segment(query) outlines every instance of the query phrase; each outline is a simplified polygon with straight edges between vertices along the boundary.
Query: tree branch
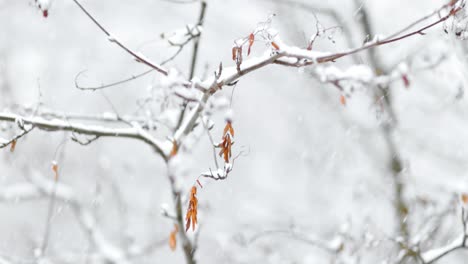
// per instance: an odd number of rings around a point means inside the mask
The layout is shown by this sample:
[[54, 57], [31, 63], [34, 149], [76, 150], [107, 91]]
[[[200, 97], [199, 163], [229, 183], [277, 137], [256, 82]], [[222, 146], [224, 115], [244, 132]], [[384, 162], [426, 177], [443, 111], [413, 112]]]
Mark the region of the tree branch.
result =
[[108, 38], [109, 40], [110, 41], [115, 43], [121, 48], [136, 59], [137, 61], [142, 63], [163, 74], [167, 76], [168, 75], [168, 71], [160, 65], [154, 63], [149, 61], [148, 59], [144, 58], [144, 56], [137, 53], [132, 50], [125, 45], [102, 26], [86, 9], [82, 6], [78, 0], [73, 0], [74, 3], [91, 19]]
[[69, 131], [80, 134], [97, 136], [98, 137], [118, 137], [138, 139], [150, 145], [159, 154], [166, 160], [169, 146], [165, 146], [164, 142], [160, 141], [155, 138], [142, 128], [136, 125], [129, 128], [113, 128], [91, 125], [85, 125], [78, 123], [71, 123], [57, 119], [47, 120], [41, 117], [25, 117], [9, 113], [0, 112], [0, 121], [17, 122], [15, 121], [20, 120], [25, 124], [29, 124], [39, 129], [49, 131]]
[[468, 224], [468, 213], [462, 204], [461, 211], [461, 222], [462, 220], [463, 233], [455, 239], [450, 243], [444, 246], [434, 249], [429, 250], [422, 253], [420, 253], [420, 257], [425, 264], [430, 264], [435, 262], [444, 256], [449, 254], [459, 249], [463, 249], [468, 247], [467, 243], [468, 237], [467, 222]]

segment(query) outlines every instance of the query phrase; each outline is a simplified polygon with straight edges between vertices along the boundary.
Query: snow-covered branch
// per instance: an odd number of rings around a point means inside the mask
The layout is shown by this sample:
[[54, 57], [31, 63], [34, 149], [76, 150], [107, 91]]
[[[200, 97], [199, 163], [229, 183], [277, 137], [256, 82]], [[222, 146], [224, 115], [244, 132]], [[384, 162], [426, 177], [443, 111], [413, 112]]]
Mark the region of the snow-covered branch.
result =
[[154, 137], [148, 132], [135, 123], [132, 127], [126, 128], [115, 128], [93, 125], [86, 125], [79, 123], [65, 121], [67, 120], [53, 119], [48, 120], [42, 117], [27, 117], [5, 112], [0, 112], [0, 121], [16, 122], [20, 121], [23, 124], [30, 125], [39, 129], [49, 131], [69, 131], [80, 134], [96, 136], [97, 137], [116, 137], [131, 138], [143, 141], [153, 147], [155, 151], [161, 155], [165, 159], [167, 159], [167, 154], [170, 150], [170, 144], [159, 140]]
[[461, 220], [462, 224], [463, 232], [451, 242], [446, 245], [420, 253], [420, 257], [425, 264], [433, 263], [441, 258], [446, 255], [459, 249], [467, 248], [468, 246], [467, 239], [468, 241], [468, 231], [467, 227], [468, 219], [468, 213], [462, 204], [461, 211]]

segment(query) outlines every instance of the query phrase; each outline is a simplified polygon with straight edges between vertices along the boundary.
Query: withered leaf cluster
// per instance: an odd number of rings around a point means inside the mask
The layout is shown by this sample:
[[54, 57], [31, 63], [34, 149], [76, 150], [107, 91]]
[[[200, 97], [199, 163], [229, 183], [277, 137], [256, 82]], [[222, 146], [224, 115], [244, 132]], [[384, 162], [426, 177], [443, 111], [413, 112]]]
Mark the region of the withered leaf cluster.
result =
[[193, 232], [197, 223], [197, 212], [198, 200], [196, 196], [197, 190], [196, 186], [192, 186], [190, 194], [189, 205], [186, 215], [186, 233], [192, 224], [192, 230]]
[[219, 143], [218, 147], [222, 149], [220, 151], [218, 156], [222, 156], [225, 162], [228, 163], [232, 155], [232, 146], [234, 143], [233, 139], [234, 135], [234, 130], [232, 126], [232, 122], [228, 121], [227, 122], [223, 132], [223, 135], [221, 143]]

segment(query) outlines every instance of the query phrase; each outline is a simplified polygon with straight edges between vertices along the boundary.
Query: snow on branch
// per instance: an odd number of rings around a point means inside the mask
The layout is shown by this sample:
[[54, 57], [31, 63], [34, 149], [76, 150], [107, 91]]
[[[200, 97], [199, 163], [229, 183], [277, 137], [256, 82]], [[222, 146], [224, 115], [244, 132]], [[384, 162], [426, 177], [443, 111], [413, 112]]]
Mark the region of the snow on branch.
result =
[[157, 139], [137, 124], [132, 124], [132, 127], [126, 128], [115, 128], [93, 125], [86, 125], [79, 123], [66, 121], [58, 119], [51, 119], [49, 120], [42, 117], [27, 117], [5, 112], [0, 112], [0, 121], [14, 122], [23, 124], [30, 125], [39, 129], [49, 131], [69, 131], [80, 134], [96, 136], [97, 137], [118, 137], [131, 138], [141, 140], [153, 147], [157, 153], [158, 153], [165, 159], [167, 159], [167, 154], [170, 150], [170, 146], [164, 142]]
[[451, 242], [446, 245], [420, 253], [420, 257], [424, 264], [428, 264], [433, 263], [441, 258], [446, 255], [450, 253], [459, 249], [467, 248], [468, 246], [467, 239], [468, 241], [468, 231], [467, 227], [468, 219], [468, 213], [466, 210], [466, 204], [461, 206], [461, 219], [463, 231], [460, 235]]
[[[205, 91], [199, 98], [197, 105], [193, 108], [182, 124], [174, 134], [173, 139], [178, 143], [187, 134], [192, 130], [200, 114], [211, 95], [215, 93], [223, 87], [237, 81], [241, 77], [256, 70], [272, 64], [278, 64], [288, 66], [298, 67], [335, 61], [340, 58], [357, 53], [364, 50], [388, 44], [417, 35], [423, 35], [424, 31], [437, 25], [445, 21], [459, 12], [464, 6], [464, 0], [460, 0], [453, 4], [448, 4], [444, 5], [436, 11], [411, 24], [419, 24], [448, 9], [447, 14], [438, 18], [435, 22], [430, 23], [412, 31], [406, 32], [414, 26], [408, 26], [400, 30], [386, 38], [376, 38], [360, 47], [336, 53], [308, 50], [310, 49], [289, 46], [282, 42], [277, 33], [272, 30], [262, 28], [270, 35], [265, 38], [269, 38], [272, 44], [272, 49], [265, 51], [263, 55], [239, 62], [237, 57], [238, 51], [233, 57], [236, 62], [235, 66], [224, 68], [220, 65], [219, 70], [211, 77], [201, 82], [193, 82], [190, 87], [195, 87]], [[253, 45], [243, 39], [242, 39], [243, 44]]]
[[[214, 78], [209, 78], [203, 82], [182, 81], [181, 85], [188, 88], [194, 87], [201, 90], [207, 90], [212, 93], [226, 85], [230, 84], [246, 74], [270, 64], [278, 64], [287, 66], [300, 67], [321, 63], [332, 62], [340, 58], [347, 56], [352, 55], [361, 51], [395, 42], [417, 35], [424, 35], [426, 30], [431, 28], [445, 21], [451, 17], [456, 15], [465, 7], [465, 0], [455, 0], [442, 6], [435, 11], [419, 19], [400, 30], [386, 37], [377, 37], [360, 47], [335, 53], [314, 51], [305, 48], [291, 47], [282, 43], [277, 34], [270, 34], [272, 50], [257, 58], [253, 58], [243, 62], [241, 58], [242, 51], [242, 47], [236, 46], [236, 53], [233, 52], [233, 58], [236, 62], [236, 66], [224, 69], [222, 76], [218, 76]], [[84, 13], [114, 42], [120, 47], [139, 61], [145, 64], [167, 76], [169, 72], [161, 66], [151, 62], [142, 55], [138, 54], [130, 49], [117, 39], [110, 34], [77, 0], [73, 0]], [[176, 141], [190, 129], [194, 123], [193, 118], [197, 118], [201, 108], [201, 104], [205, 104], [210, 95], [206, 94], [200, 98], [200, 104], [195, 107], [190, 116], [189, 120], [175, 135]], [[411, 31], [409, 30], [423, 22], [430, 20], [437, 15], [438, 19], [433, 22]], [[254, 41], [253, 34], [259, 33], [256, 31], [247, 38], [247, 41], [242, 41], [241, 45], [248, 44], [250, 48]], [[261, 30], [269, 31], [263, 25]], [[445, 15], [441, 15], [444, 11], [448, 11]]]

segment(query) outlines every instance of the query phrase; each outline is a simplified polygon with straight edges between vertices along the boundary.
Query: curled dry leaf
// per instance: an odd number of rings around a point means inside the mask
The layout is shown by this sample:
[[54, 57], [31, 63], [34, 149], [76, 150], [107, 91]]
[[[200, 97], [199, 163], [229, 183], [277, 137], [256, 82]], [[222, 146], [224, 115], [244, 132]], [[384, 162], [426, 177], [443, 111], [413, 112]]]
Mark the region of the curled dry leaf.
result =
[[17, 141], [15, 140], [14, 139], [11, 143], [10, 148], [10, 152], [14, 152], [15, 150]]
[[253, 45], [255, 38], [255, 36], [252, 32], [249, 36], [249, 42], [247, 55], [250, 55], [252, 45]]
[[229, 132], [230, 133], [233, 138], [234, 136], [234, 130], [232, 126], [232, 122], [231, 121], [227, 121], [226, 125], [223, 132], [224, 135]]
[[176, 141], [174, 139], [172, 149], [170, 155], [170, 157], [174, 157], [178, 152], [178, 145]]
[[224, 129], [223, 133], [222, 142], [217, 146], [221, 148], [221, 149], [218, 156], [222, 156], [225, 162], [229, 164], [229, 159], [232, 155], [232, 151], [231, 151], [233, 143], [234, 143], [232, 139], [234, 136], [234, 130], [232, 126], [232, 122], [228, 121]]
[[237, 47], [233, 47], [232, 50], [232, 60], [235, 61], [236, 60], [237, 52]]
[[234, 46], [232, 49], [232, 59], [236, 62], [237, 70], [240, 71], [240, 65], [241, 65], [243, 60], [242, 55], [242, 47]]
[[461, 196], [461, 200], [463, 203], [463, 204], [467, 205], [468, 203], [468, 194], [466, 193], [462, 193]]
[[169, 245], [171, 250], [174, 251], [176, 249], [177, 241], [176, 239], [179, 229], [177, 224], [174, 224], [174, 228], [173, 231], [171, 231], [169, 238]]
[[197, 223], [197, 212], [198, 200], [196, 196], [197, 190], [196, 186], [192, 186], [190, 194], [189, 206], [188, 207], [186, 215], [186, 233], [190, 227], [191, 225], [192, 227], [193, 232]]
[[405, 88], [409, 88], [410, 84], [410, 83], [409, 79], [407, 75], [403, 75], [402, 78]]
[[280, 49], [278, 45], [274, 42], [271, 42], [272, 47], [276, 50], [279, 50]]
[[58, 179], [58, 166], [56, 162], [54, 161], [52, 164], [52, 169], [54, 173], [54, 180], [57, 181]]
[[344, 95], [340, 95], [340, 103], [344, 106], [346, 106], [346, 99]]

